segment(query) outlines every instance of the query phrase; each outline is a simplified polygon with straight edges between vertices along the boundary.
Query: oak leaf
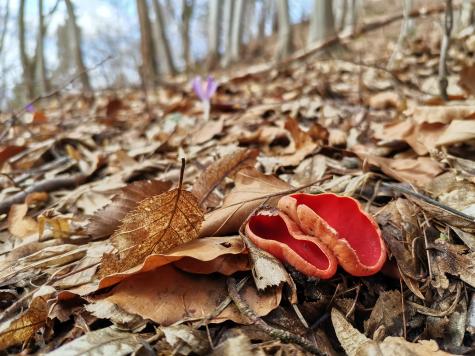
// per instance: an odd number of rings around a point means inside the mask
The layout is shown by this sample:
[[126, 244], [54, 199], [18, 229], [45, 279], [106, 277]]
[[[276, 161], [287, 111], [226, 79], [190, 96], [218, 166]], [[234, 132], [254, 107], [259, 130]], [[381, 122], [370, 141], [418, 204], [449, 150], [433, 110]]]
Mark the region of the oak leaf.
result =
[[137, 207], [126, 215], [118, 229], [111, 238], [112, 244], [117, 248], [118, 252], [104, 255], [100, 272], [101, 277], [127, 270], [142, 263], [146, 257], [152, 254], [158, 254], [197, 238], [201, 224], [204, 218], [204, 214], [198, 206], [197, 201], [193, 194], [182, 189], [181, 185], [177, 188], [164, 193], [147, 198], [139, 203]]

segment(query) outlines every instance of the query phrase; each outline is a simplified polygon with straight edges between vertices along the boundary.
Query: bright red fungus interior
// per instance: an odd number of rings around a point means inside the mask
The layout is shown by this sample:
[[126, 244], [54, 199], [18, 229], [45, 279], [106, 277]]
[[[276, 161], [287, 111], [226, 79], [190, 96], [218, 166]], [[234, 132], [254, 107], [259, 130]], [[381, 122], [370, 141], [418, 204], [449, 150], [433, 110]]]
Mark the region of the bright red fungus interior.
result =
[[332, 227], [338, 232], [340, 238], [347, 240], [358, 256], [361, 262], [366, 265], [374, 265], [380, 257], [381, 251], [380, 238], [376, 229], [366, 214], [362, 213], [356, 201], [350, 198], [337, 196], [332, 194], [309, 195], [299, 194], [292, 195], [297, 201], [297, 205], [304, 204], [312, 209]]
[[328, 259], [318, 246], [310, 242], [303, 240], [297, 240], [291, 236], [283, 219], [279, 216], [259, 215], [255, 215], [250, 219], [249, 224], [251, 231], [261, 238], [269, 240], [274, 240], [282, 243], [286, 245], [294, 251], [301, 257], [311, 264], [320, 269], [325, 270], [329, 267], [329, 263]]

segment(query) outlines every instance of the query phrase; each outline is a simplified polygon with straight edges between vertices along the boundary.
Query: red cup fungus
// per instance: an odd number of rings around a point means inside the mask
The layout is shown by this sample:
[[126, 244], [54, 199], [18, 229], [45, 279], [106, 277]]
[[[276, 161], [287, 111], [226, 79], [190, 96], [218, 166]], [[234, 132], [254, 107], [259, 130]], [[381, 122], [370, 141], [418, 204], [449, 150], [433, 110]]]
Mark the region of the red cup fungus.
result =
[[374, 274], [381, 270], [386, 259], [386, 248], [381, 236], [380, 230], [376, 222], [361, 207], [358, 201], [352, 198], [328, 193], [316, 195], [299, 193], [282, 197], [278, 203], [278, 210], [261, 210], [250, 218], [246, 226], [246, 232], [249, 238], [260, 248], [270, 253], [282, 261], [289, 263], [302, 273], [324, 279], [330, 278], [335, 274], [338, 262], [349, 274], [356, 276], [366, 276]]
[[331, 278], [335, 274], [337, 267], [337, 262], [335, 257], [327, 246], [318, 239], [312, 236], [306, 235], [301, 231], [297, 224], [293, 221], [285, 214], [273, 208], [260, 209], [256, 214], [251, 217], [246, 226], [246, 234], [254, 243], [258, 247], [270, 253], [280, 260], [288, 263], [304, 274], [325, 279]]

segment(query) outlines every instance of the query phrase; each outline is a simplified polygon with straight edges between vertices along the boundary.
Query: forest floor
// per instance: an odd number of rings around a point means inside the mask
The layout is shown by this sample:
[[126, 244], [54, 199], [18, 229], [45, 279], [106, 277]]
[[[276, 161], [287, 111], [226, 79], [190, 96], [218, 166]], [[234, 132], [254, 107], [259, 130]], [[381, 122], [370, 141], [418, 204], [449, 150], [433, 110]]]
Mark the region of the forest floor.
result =
[[[59, 94], [2, 119], [0, 160], [0, 350], [5, 353], [48, 353], [53, 355], [198, 354], [232, 355], [279, 354], [420, 355], [469, 354], [475, 352], [475, 149], [475, 30], [467, 29], [453, 37], [448, 59], [449, 101], [439, 98], [438, 79], [441, 25], [434, 16], [415, 20], [415, 31], [403, 43], [391, 70], [386, 67], [396, 43], [388, 41], [385, 27], [328, 48], [318, 56], [302, 56], [273, 67], [248, 67], [213, 79], [220, 85], [211, 99], [210, 118], [205, 120], [202, 104], [188, 83], [149, 90], [127, 90], [97, 93], [94, 98]], [[360, 259], [350, 261], [332, 242], [308, 244], [291, 238], [276, 207], [280, 198], [298, 192], [313, 193], [308, 202], [341, 236], [345, 235]], [[329, 252], [328, 265], [343, 265], [335, 272], [323, 274], [319, 249]], [[279, 206], [304, 230], [306, 212], [300, 215], [280, 201]], [[264, 237], [275, 243], [267, 249], [262, 242]], [[393, 23], [392, 35], [400, 25]]]

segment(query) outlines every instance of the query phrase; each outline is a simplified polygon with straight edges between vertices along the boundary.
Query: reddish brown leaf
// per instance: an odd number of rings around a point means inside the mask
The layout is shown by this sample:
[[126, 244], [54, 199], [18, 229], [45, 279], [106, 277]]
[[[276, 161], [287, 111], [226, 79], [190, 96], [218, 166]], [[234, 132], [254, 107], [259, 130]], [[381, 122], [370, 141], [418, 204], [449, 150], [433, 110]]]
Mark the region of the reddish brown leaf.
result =
[[167, 192], [147, 198], [139, 203], [137, 207], [126, 215], [121, 225], [111, 238], [113, 245], [117, 248], [118, 252], [114, 254], [105, 254], [102, 261], [100, 275], [105, 276], [115, 273], [124, 271], [136, 266], [143, 262], [147, 256], [164, 252], [197, 238], [204, 215], [198, 206], [196, 199], [193, 194], [180, 187]]
[[126, 214], [137, 206], [139, 202], [151, 196], [160, 194], [171, 188], [171, 182], [166, 182], [154, 180], [145, 180], [132, 183], [121, 189], [117, 195], [113, 197], [112, 202], [99, 211], [92, 217], [87, 229], [88, 234], [96, 238], [101, 238], [109, 236], [115, 231]]
[[238, 170], [247, 166], [252, 167], [255, 165], [255, 160], [258, 154], [258, 150], [239, 149], [233, 153], [225, 156], [212, 164], [204, 171], [202, 173], [195, 182], [193, 186], [192, 192], [197, 198], [200, 206], [203, 206], [210, 195], [217, 186], [223, 182], [224, 178], [234, 176]]

